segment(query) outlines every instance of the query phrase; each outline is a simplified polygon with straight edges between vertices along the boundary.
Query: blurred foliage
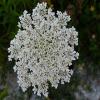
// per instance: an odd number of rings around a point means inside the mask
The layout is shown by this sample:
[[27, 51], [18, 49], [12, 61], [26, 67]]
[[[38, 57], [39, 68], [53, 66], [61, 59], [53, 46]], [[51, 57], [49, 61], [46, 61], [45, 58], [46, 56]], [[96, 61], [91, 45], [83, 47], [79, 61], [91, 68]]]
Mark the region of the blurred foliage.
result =
[[17, 27], [18, 17], [21, 13], [22, 15], [23, 10], [28, 9], [26, 10], [31, 10], [34, 6], [35, 4], [36, 6], [37, 0], [0, 0], [0, 30], [2, 30], [2, 31], [1, 35], [2, 34], [4, 33], [15, 32], [17, 29], [16, 25]]
[[[98, 0], [0, 0], [0, 79], [3, 78], [0, 81], [5, 80], [6, 74], [8, 71], [12, 71], [12, 67], [14, 64], [10, 62], [8, 62], [8, 60], [7, 55], [8, 57], [7, 48], [9, 47], [9, 43], [11, 39], [13, 39], [18, 30], [17, 27], [17, 23], [19, 19], [19, 17], [25, 9], [31, 12], [34, 7], [37, 3], [38, 2], [46, 1], [48, 4], [48, 5], [53, 7], [54, 11], [60, 10], [63, 11], [67, 11], [67, 12], [71, 17], [72, 19], [69, 25], [74, 25], [79, 33], [79, 44], [78, 48], [77, 48], [80, 54], [80, 58], [77, 63], [76, 66], [80, 64], [83, 64], [84, 62], [84, 68], [87, 72], [89, 74], [93, 75], [97, 75], [98, 72], [100, 72], [100, 29], [100, 1]], [[61, 100], [62, 97], [67, 100], [74, 100], [74, 96], [73, 93], [76, 89], [78, 85], [79, 83], [80, 85], [80, 79], [79, 77], [75, 72], [74, 75], [71, 80], [71, 83], [67, 85], [59, 85], [58, 89], [56, 90], [50, 87], [49, 91], [50, 91], [49, 97], [53, 99], [50, 100]], [[0, 91], [0, 100], [7, 94], [6, 89], [2, 91]], [[76, 71], [82, 67], [78, 66], [79, 67], [76, 67]], [[85, 86], [90, 90], [91, 89], [89, 86]]]
[[0, 90], [0, 100], [4, 100], [4, 99], [8, 94], [8, 90], [6, 86], [3, 90]]

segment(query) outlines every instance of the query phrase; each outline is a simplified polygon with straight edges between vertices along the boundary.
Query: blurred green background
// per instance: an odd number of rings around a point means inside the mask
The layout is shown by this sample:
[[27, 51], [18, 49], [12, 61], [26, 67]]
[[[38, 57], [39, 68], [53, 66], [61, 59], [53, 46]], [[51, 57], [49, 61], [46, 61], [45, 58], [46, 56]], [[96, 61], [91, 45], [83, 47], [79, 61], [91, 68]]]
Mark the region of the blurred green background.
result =
[[[81, 86], [84, 91], [93, 92], [92, 85], [100, 86], [100, 0], [0, 0], [0, 100], [46, 100], [44, 99], [51, 100], [88, 100], [100, 100], [100, 96], [99, 95], [99, 99], [89, 99], [89, 96], [85, 97], [81, 92], [81, 98], [80, 98], [76, 95], [80, 95], [81, 90], [79, 90], [79, 86], [80, 88]], [[14, 92], [12, 96], [11, 92], [16, 90], [10, 88], [14, 88], [15, 87], [10, 87], [9, 82], [15, 80], [16, 76], [16, 74], [14, 77], [13, 68], [14, 62], [8, 62], [8, 57], [7, 59], [8, 54], [7, 49], [9, 46], [10, 41], [12, 40], [17, 32], [18, 28], [17, 27], [17, 22], [19, 21], [19, 17], [22, 13], [25, 10], [29, 10], [27, 11], [32, 12], [32, 10], [36, 5], [38, 2], [42, 2], [43, 1], [47, 2], [49, 7], [51, 7], [56, 11], [58, 10], [65, 11], [70, 15], [72, 19], [70, 23], [70, 25], [74, 25], [79, 33], [79, 43], [78, 50], [80, 54], [79, 60], [74, 63], [76, 64], [73, 64], [74, 74], [71, 79], [71, 83], [63, 85], [59, 85], [58, 89], [57, 90], [51, 87], [49, 89], [49, 98], [37, 97], [34, 99], [32, 98], [32, 94], [30, 91], [32, 90], [28, 90], [27, 93], [23, 93], [19, 88], [17, 91], [15, 95]], [[91, 84], [93, 83], [91, 82], [96, 81], [96, 83]], [[10, 96], [12, 97], [10, 99], [9, 95]], [[10, 89], [11, 91], [9, 91], [9, 87]], [[92, 93], [90, 96], [92, 97]], [[99, 92], [100, 94], [100, 89]]]

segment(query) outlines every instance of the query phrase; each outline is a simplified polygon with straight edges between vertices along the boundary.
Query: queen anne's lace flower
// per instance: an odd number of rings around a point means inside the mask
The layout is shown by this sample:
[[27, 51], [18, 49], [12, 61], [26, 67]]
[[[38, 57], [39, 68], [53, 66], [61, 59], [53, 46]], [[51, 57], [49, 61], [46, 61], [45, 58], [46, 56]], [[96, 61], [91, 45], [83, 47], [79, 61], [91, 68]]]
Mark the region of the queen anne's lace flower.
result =
[[33, 88], [34, 93], [37, 93], [37, 95], [41, 95], [41, 92], [44, 96], [48, 96], [48, 81], [50, 82], [53, 87], [57, 88], [59, 82], [61, 82], [61, 84], [64, 84], [64, 82], [69, 82], [70, 80], [71, 75], [73, 74], [73, 70], [68, 68], [71, 64], [72, 66], [72, 61], [77, 59], [79, 55], [75, 50], [73, 46], [78, 45], [78, 37], [77, 39], [78, 33], [74, 27], [68, 28], [67, 29], [67, 24], [70, 20], [70, 16], [65, 12], [63, 13], [59, 11], [55, 14], [52, 10], [51, 8], [47, 9], [47, 4], [45, 3], [40, 3], [42, 4], [37, 4], [37, 6], [33, 10], [32, 15], [30, 14], [26, 11], [24, 11], [22, 16], [18, 17], [20, 18], [20, 22], [18, 24], [19, 29], [17, 34], [13, 40], [11, 41], [10, 46], [8, 49], [9, 54], [10, 53], [9, 58], [10, 62], [13, 58], [15, 61], [14, 71], [17, 72], [18, 78], [18, 83], [20, 87], [21, 87], [23, 91], [26, 91], [28, 87], [32, 86]]

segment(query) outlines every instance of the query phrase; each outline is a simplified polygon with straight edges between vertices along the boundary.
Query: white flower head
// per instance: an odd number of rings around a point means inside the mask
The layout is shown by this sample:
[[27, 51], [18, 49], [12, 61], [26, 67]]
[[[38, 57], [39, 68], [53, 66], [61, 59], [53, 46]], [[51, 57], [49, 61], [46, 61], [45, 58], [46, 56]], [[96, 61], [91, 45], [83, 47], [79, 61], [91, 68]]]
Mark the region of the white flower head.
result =
[[48, 81], [50, 82], [53, 87], [57, 88], [59, 82], [61, 81], [61, 84], [64, 84], [64, 82], [70, 82], [70, 78], [73, 73], [73, 70], [68, 68], [71, 64], [72, 66], [72, 61], [78, 59], [79, 53], [75, 51], [75, 46], [78, 45], [78, 33], [73, 26], [70, 28], [67, 27], [67, 24], [70, 20], [70, 16], [65, 12], [63, 13], [59, 11], [56, 12], [58, 13], [54, 13], [51, 8], [47, 8], [47, 4], [45, 3], [38, 3], [36, 7], [33, 10], [32, 14], [30, 14], [25, 10], [21, 16], [19, 17], [20, 21], [18, 23], [19, 30], [14, 39], [11, 41], [10, 46], [7, 51], [11, 54], [8, 56], [9, 60], [10, 60], [14, 59], [15, 61], [14, 71], [17, 72], [18, 82], [19, 86], [21, 87], [23, 91], [26, 91], [31, 85], [33, 88], [34, 93], [37, 93], [37, 95], [41, 95], [41, 92], [44, 96], [48, 96]]

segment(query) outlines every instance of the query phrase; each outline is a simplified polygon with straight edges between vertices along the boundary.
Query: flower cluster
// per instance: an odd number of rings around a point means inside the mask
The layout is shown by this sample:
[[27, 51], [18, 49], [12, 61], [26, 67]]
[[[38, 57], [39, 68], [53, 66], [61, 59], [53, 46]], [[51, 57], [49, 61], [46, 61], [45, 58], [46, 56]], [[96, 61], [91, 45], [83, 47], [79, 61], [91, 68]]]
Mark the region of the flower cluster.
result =
[[41, 92], [44, 96], [48, 96], [48, 81], [50, 82], [53, 87], [57, 88], [59, 82], [61, 82], [61, 84], [64, 84], [64, 82], [69, 82], [70, 80], [71, 75], [73, 74], [73, 70], [68, 68], [71, 64], [72, 66], [72, 61], [78, 59], [79, 53], [75, 51], [75, 45], [78, 45], [78, 33], [73, 26], [70, 28], [67, 27], [67, 24], [70, 20], [70, 16], [65, 12], [63, 13], [59, 11], [56, 12], [58, 13], [54, 13], [51, 8], [47, 8], [47, 4], [45, 3], [38, 3], [36, 7], [33, 10], [32, 14], [30, 14], [25, 10], [21, 16], [19, 17], [20, 21], [19, 20], [18, 25], [19, 29], [18, 32], [15, 36], [15, 38], [11, 41], [10, 46], [8, 49], [9, 55], [8, 57], [10, 62], [13, 58], [15, 61], [15, 66], [13, 67], [15, 72], [17, 72], [18, 82], [19, 86], [21, 87], [23, 91], [26, 91], [28, 87], [32, 86], [33, 88], [34, 93], [37, 93], [37, 95], [41, 95]]

